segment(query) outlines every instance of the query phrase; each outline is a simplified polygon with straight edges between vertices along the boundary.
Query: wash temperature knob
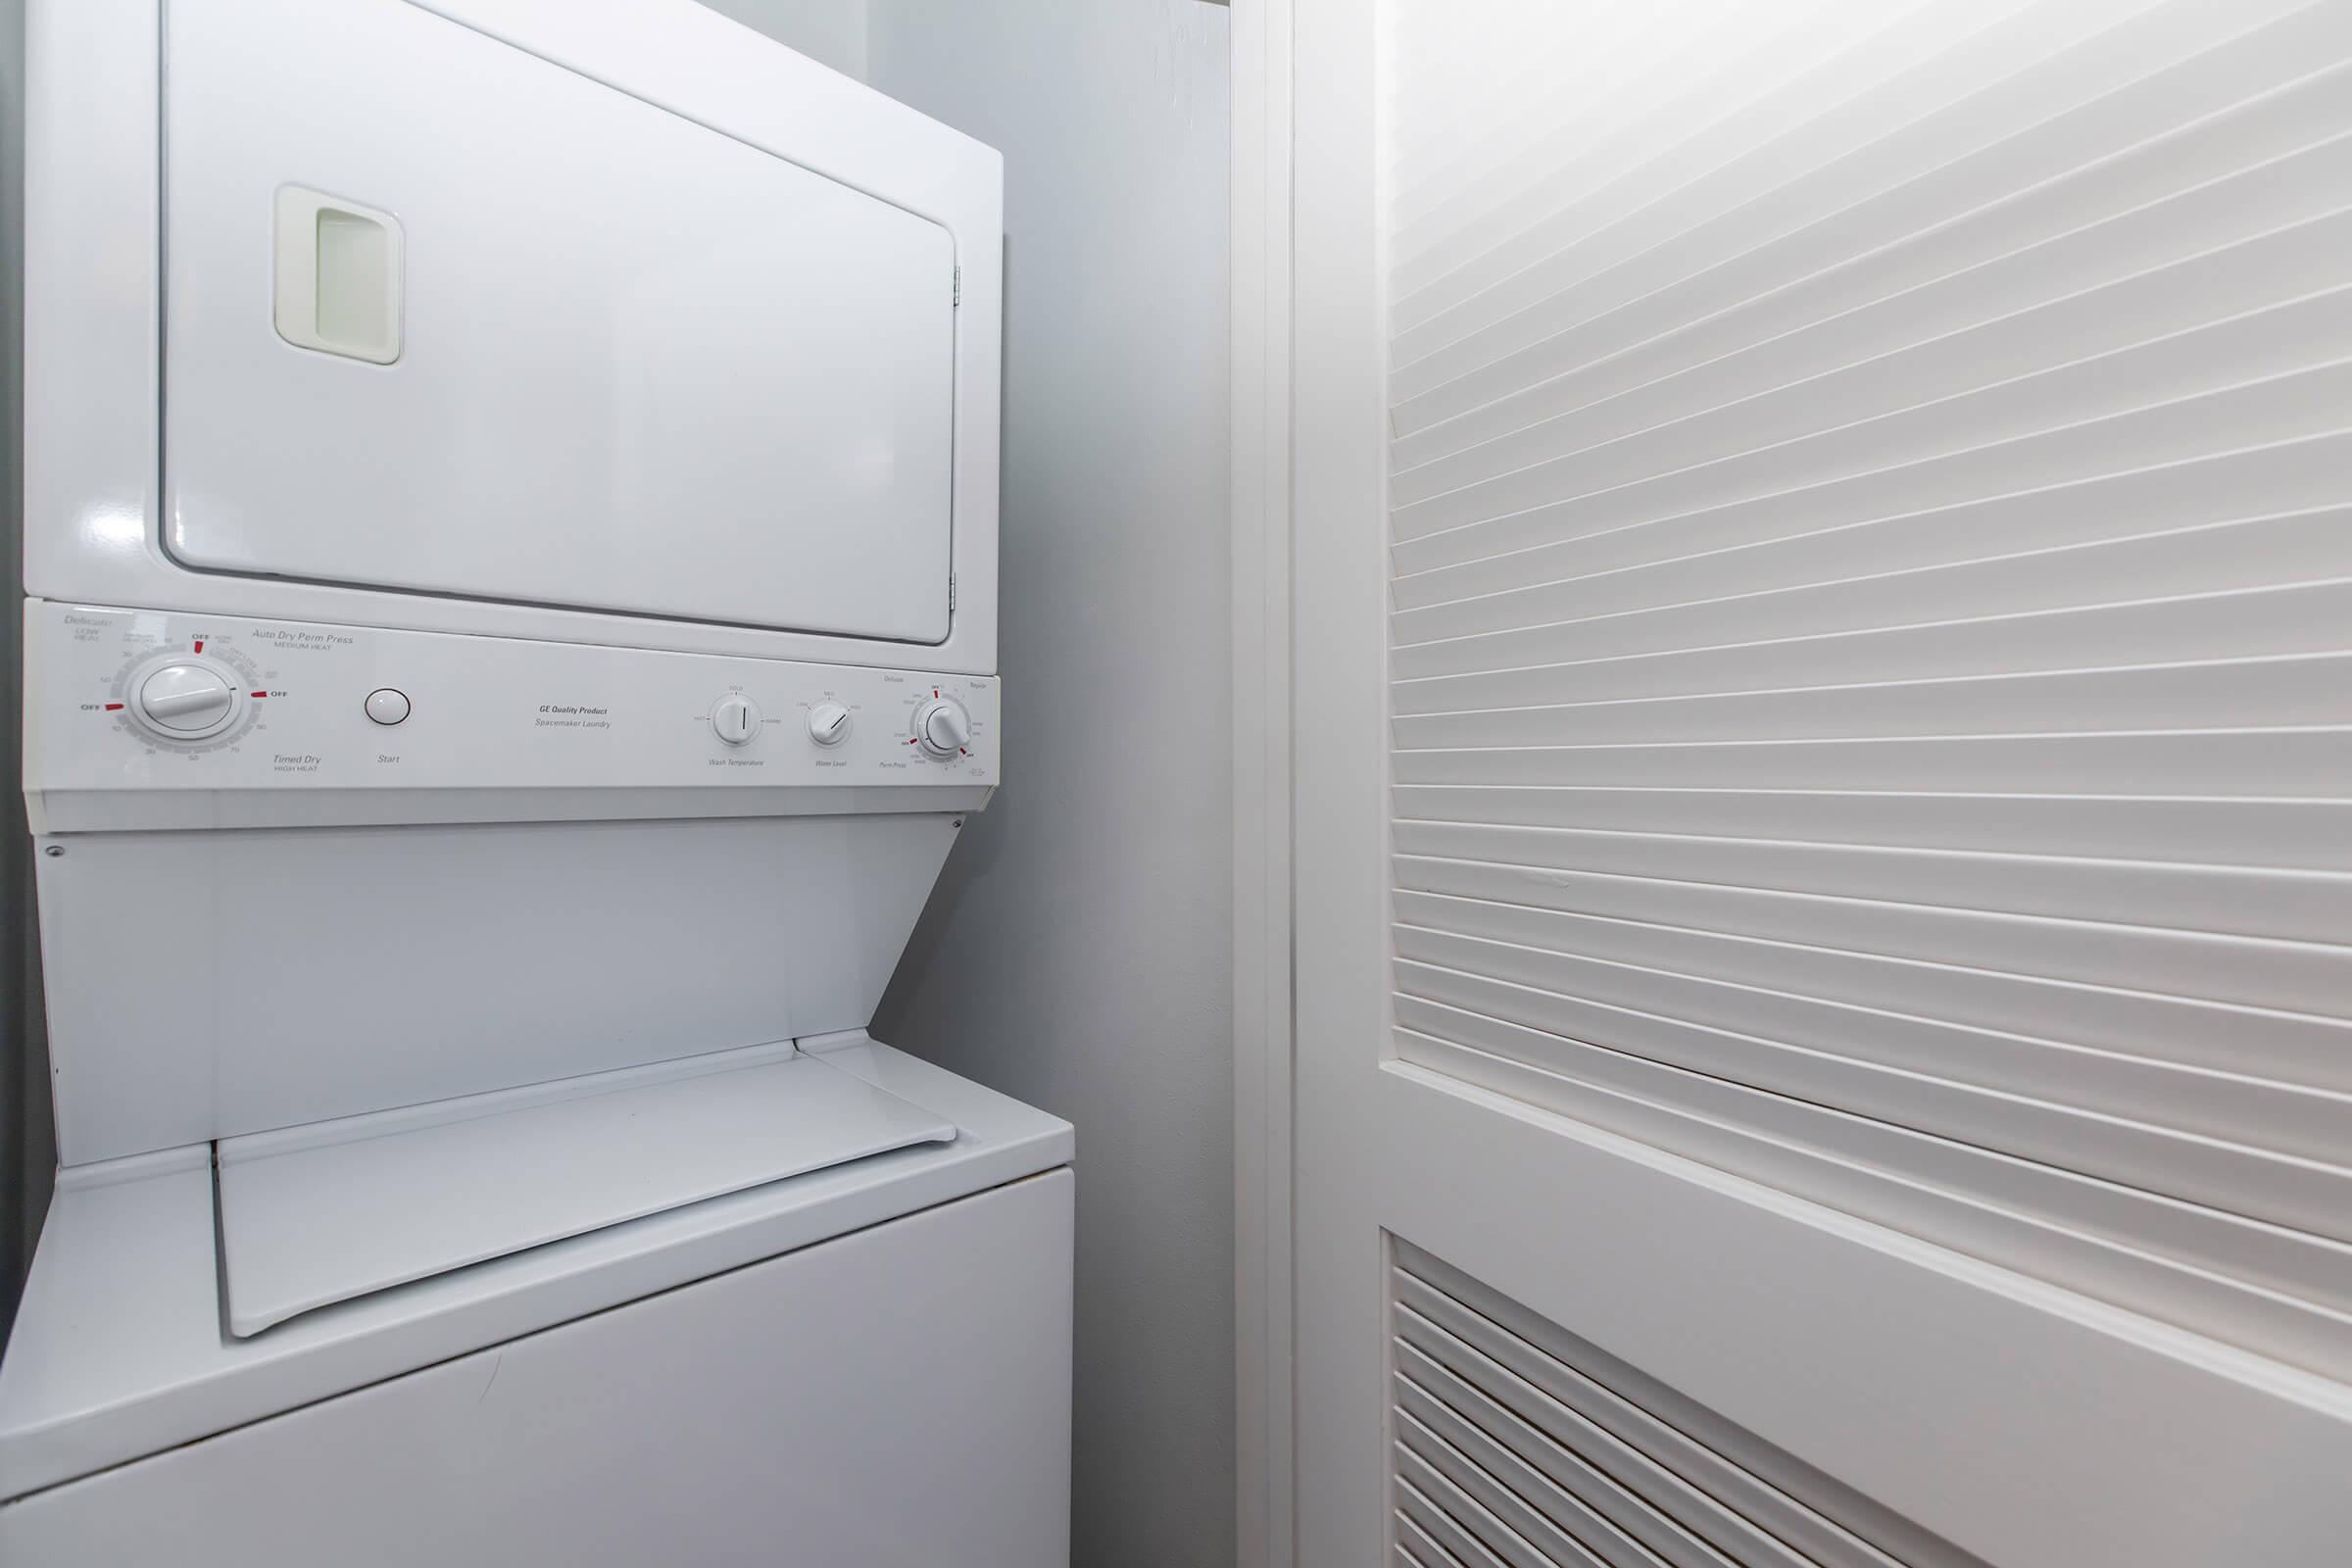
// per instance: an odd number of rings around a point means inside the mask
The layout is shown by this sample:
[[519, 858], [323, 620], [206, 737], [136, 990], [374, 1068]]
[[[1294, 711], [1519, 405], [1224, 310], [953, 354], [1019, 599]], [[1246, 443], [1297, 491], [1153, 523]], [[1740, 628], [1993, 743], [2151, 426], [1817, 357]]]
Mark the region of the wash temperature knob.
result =
[[736, 694], [721, 698], [712, 707], [710, 720], [713, 730], [721, 741], [730, 746], [747, 745], [759, 731], [760, 716], [758, 708], [749, 698]]
[[960, 754], [971, 736], [969, 716], [961, 704], [951, 698], [935, 698], [920, 705], [915, 715], [914, 736], [923, 751], [934, 758], [949, 758]]
[[137, 716], [151, 728], [168, 735], [196, 738], [221, 728], [233, 714], [237, 693], [225, 674], [208, 662], [193, 660], [165, 665], [150, 672], [139, 685], [132, 704]]

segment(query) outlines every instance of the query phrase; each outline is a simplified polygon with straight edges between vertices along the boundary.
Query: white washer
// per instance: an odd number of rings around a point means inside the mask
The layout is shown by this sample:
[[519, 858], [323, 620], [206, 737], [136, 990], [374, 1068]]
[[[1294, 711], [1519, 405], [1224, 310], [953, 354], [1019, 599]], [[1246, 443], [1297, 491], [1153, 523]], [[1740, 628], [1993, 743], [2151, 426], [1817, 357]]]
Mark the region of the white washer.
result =
[[955, 1122], [958, 1137], [674, 1208], [305, 1314], [247, 1339], [222, 1324], [211, 1165], [202, 1148], [68, 1172], [61, 1184], [0, 1381], [0, 1560], [21, 1565], [548, 1563], [1048, 1564], [1067, 1561], [1071, 1136], [1067, 1124], [857, 1036], [812, 1059], [902, 1095]]
[[994, 793], [1003, 744], [994, 621], [1002, 166], [995, 153], [681, 0], [587, 8], [552, 0], [34, 0], [27, 23], [26, 753], [62, 1170], [0, 1378], [0, 1557], [12, 1563], [806, 1562], [1030, 1568], [1066, 1559], [1072, 1134], [1067, 1124], [875, 1044], [863, 1031], [957, 830]]

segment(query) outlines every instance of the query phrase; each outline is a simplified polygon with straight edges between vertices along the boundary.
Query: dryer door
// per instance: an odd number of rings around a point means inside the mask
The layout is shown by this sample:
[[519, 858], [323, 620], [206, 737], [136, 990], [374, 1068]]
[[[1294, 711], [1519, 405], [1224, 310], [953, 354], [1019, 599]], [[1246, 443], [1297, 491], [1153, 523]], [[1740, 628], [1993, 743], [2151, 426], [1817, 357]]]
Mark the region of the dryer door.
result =
[[165, 548], [190, 568], [914, 642], [940, 642], [949, 632], [955, 247], [941, 225], [398, 0], [171, 0], [167, 24]]

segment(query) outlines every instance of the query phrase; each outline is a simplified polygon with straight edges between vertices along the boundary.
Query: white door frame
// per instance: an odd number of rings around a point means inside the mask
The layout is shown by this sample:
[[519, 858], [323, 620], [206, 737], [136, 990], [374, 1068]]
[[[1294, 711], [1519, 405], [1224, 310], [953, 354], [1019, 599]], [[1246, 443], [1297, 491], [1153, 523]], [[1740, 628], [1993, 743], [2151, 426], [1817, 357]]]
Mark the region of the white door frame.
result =
[[1294, 1558], [1291, 1255], [1292, 978], [1290, 488], [1291, 186], [1291, 0], [1233, 0], [1231, 25], [1231, 462], [1234, 859], [1235, 1241], [1238, 1565], [1242, 1568], [1290, 1568]]

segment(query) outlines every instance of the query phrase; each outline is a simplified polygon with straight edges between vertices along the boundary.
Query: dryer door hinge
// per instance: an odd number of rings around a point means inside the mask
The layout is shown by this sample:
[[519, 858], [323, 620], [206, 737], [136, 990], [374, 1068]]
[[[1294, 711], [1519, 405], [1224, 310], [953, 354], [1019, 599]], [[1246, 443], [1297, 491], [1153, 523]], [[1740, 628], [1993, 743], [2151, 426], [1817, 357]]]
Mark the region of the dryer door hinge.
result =
[[959, 307], [960, 301], [960, 265], [954, 267], [952, 307]]
[[950, 582], [950, 608], [952, 614], [956, 607], [956, 576], [952, 572]]

